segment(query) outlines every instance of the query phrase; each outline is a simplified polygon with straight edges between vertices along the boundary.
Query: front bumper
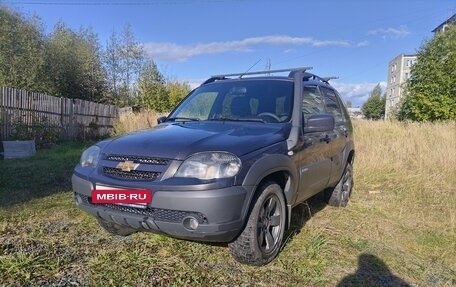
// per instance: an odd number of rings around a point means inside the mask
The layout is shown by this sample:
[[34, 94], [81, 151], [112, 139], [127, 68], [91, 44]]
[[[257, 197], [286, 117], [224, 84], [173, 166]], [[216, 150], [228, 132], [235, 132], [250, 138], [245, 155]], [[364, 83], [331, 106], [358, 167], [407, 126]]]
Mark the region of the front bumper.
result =
[[[130, 227], [138, 231], [147, 231], [167, 234], [173, 237], [185, 239], [212, 242], [230, 242], [241, 232], [248, 207], [248, 195], [253, 188], [247, 188], [239, 186], [210, 190], [190, 191], [160, 191], [159, 187], [153, 188], [153, 199], [151, 204], [145, 209], [109, 204], [91, 204], [91, 192], [94, 188], [94, 183], [73, 174], [72, 181], [74, 196], [77, 206], [88, 213], [105, 220]], [[195, 230], [187, 229], [182, 222], [189, 217], [196, 219], [199, 224]]]

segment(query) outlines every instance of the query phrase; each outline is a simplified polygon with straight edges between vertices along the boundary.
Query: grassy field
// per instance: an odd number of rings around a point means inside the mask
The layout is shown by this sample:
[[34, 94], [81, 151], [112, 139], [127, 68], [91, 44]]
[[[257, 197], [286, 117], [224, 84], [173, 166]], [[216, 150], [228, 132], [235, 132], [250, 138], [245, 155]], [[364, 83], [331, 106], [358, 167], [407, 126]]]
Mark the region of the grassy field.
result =
[[356, 121], [355, 126], [357, 155], [355, 162], [355, 187], [350, 204], [344, 210], [326, 206], [316, 198], [294, 210], [296, 215], [282, 251], [276, 260], [264, 267], [243, 266], [232, 259], [225, 245], [209, 245], [172, 239], [164, 236], [151, 234], [136, 234], [125, 239], [109, 235], [98, 227], [95, 220], [76, 208], [72, 201], [70, 176], [81, 152], [88, 144], [65, 143], [52, 150], [40, 151], [33, 159], [0, 161], [0, 286], [247, 286], [380, 286], [406, 283], [417, 286], [456, 286], [456, 124], [408, 124], [381, 122]]

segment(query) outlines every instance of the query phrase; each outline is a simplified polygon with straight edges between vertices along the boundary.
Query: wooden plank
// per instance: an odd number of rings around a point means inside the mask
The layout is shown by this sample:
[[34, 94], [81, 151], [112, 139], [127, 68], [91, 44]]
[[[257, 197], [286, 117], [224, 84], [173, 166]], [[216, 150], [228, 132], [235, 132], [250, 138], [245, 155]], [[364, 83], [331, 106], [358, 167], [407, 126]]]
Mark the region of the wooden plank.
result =
[[60, 98], [38, 93], [17, 89], [4, 87], [0, 87], [0, 139], [4, 140], [9, 138], [12, 130], [12, 122], [20, 120], [32, 128], [39, 124], [44, 125], [45, 129], [59, 128], [61, 138], [73, 138], [77, 132], [76, 127], [81, 127], [80, 133], [84, 135], [90, 130], [89, 125], [92, 123], [97, 123], [99, 135], [107, 133], [112, 126], [115, 118], [118, 117], [118, 108], [112, 105], [106, 105], [78, 99], [72, 99]]

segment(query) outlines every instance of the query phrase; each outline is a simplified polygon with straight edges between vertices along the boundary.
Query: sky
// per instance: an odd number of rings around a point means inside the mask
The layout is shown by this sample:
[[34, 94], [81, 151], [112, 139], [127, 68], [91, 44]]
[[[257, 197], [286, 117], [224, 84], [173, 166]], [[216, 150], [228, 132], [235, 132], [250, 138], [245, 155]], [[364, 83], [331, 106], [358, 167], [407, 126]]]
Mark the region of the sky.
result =
[[311, 72], [323, 77], [336, 76], [340, 78], [331, 82], [346, 101], [351, 101], [354, 106], [361, 106], [377, 83], [386, 87], [388, 62], [401, 53], [414, 54], [423, 44], [433, 36], [432, 30], [456, 12], [456, 0], [385, 0], [381, 1], [355, 0], [320, 0], [316, 1], [300, 0], [146, 0], [29, 0], [0, 0], [5, 5], [29, 15], [37, 15], [43, 21], [46, 31], [50, 32], [55, 24], [60, 20], [77, 31], [80, 27], [91, 27], [99, 36], [100, 44], [104, 45], [113, 31], [120, 32], [126, 24], [130, 25], [137, 39], [166, 76], [178, 80], [187, 81], [194, 88], [212, 75], [250, 71], [312, 66]]

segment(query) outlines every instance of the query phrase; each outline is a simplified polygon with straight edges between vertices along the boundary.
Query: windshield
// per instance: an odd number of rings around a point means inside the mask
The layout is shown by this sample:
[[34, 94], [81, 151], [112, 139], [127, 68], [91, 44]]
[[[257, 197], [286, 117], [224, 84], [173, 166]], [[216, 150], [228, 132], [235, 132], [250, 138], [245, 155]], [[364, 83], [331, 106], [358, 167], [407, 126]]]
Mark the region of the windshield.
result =
[[186, 98], [168, 118], [168, 120], [181, 121], [210, 120], [235, 121], [255, 121], [267, 123], [281, 123], [289, 121], [292, 113], [293, 93], [293, 82], [289, 81], [275, 80], [257, 80], [221, 81], [205, 85], [196, 89], [190, 96]]

